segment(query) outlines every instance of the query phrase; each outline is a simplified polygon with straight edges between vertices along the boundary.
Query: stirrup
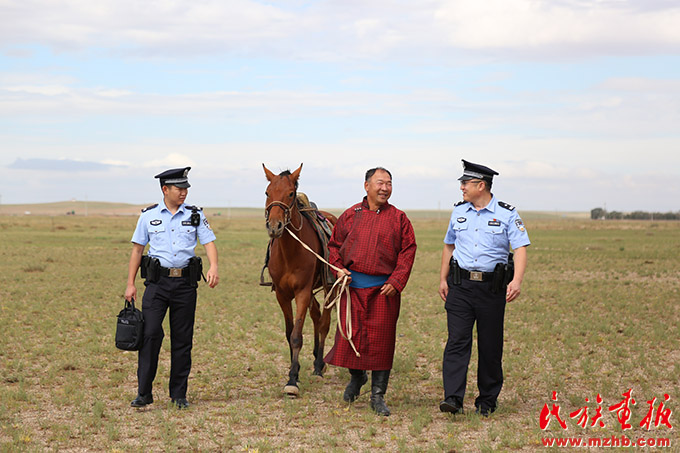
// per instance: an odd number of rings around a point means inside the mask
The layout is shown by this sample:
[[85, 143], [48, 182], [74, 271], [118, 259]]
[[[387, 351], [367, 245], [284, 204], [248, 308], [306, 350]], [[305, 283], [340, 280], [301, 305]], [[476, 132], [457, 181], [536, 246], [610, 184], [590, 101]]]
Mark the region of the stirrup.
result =
[[271, 287], [273, 286], [273, 282], [269, 282], [265, 281], [264, 272], [265, 274], [265, 269], [267, 269], [269, 267], [265, 264], [263, 267], [261, 272], [259, 285], [262, 286]]

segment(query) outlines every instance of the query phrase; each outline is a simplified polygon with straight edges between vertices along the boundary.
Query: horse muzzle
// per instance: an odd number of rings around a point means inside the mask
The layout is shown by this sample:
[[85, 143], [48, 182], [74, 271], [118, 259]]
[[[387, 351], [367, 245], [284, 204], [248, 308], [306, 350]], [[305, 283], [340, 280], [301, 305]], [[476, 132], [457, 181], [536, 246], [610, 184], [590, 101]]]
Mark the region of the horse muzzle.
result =
[[284, 222], [276, 220], [272, 221], [267, 221], [266, 226], [269, 237], [272, 239], [278, 238], [282, 236], [285, 228]]

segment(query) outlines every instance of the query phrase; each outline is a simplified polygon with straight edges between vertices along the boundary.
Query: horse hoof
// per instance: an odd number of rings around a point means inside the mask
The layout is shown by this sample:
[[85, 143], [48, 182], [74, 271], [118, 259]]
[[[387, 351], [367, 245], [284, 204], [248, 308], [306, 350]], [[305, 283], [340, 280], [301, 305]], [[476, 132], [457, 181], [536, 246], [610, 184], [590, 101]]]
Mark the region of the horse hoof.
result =
[[315, 368], [313, 372], [313, 375], [316, 376], [323, 377], [323, 375], [327, 368], [327, 365], [324, 363], [323, 367], [320, 369]]
[[299, 389], [297, 386], [291, 385], [286, 385], [284, 388], [284, 393], [288, 395], [288, 396], [292, 398], [296, 398], [299, 394]]

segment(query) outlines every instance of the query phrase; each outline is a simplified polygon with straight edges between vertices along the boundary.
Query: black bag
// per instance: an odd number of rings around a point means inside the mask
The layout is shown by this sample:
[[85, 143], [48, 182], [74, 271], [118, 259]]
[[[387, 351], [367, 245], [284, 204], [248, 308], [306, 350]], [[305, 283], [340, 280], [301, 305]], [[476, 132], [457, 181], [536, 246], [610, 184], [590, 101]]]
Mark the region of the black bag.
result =
[[116, 347], [122, 350], [133, 351], [140, 350], [143, 342], [144, 335], [144, 324], [143, 315], [141, 311], [134, 306], [134, 298], [131, 302], [125, 301], [124, 307], [119, 313], [117, 317], [117, 324], [115, 338], [115, 343]]

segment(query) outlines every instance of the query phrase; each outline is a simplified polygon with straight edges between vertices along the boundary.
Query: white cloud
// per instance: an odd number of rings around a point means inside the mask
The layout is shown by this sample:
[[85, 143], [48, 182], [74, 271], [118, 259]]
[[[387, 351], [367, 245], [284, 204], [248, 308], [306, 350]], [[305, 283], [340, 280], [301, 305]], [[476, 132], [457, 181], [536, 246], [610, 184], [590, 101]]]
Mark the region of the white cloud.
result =
[[566, 53], [568, 57], [605, 54], [635, 54], [644, 49], [644, 53], [665, 53], [672, 49], [676, 52], [680, 49], [680, 29], [676, 26], [680, 18], [680, 7], [670, 4], [665, 7], [641, 12], [636, 1], [603, 1], [599, 2], [520, 0], [488, 0], [483, 2], [475, 1], [444, 2], [436, 13], [439, 27], [445, 32], [451, 47], [492, 51], [493, 49], [510, 51], [514, 54], [538, 55], [560, 59], [560, 55], [551, 52], [559, 50]]
[[[140, 166], [148, 168], [155, 167], [179, 168], [189, 166], [196, 166], [196, 162], [191, 158], [179, 153], [170, 153], [158, 159], [149, 160], [140, 164]], [[154, 153], [147, 153], [146, 155], [147, 159], [151, 155], [157, 155]]]
[[92, 94], [99, 96], [107, 98], [117, 98], [121, 97], [134, 95], [134, 92], [128, 90], [110, 89], [98, 89]]
[[664, 77], [655, 79], [639, 77], [613, 77], [605, 80], [599, 84], [596, 88], [606, 91], [617, 91], [635, 93], [643, 93], [648, 94], [653, 93], [676, 97], [680, 96], [680, 80], [675, 79], [671, 79]]
[[[406, 94], [402, 93], [330, 92], [281, 90], [269, 91], [220, 91], [184, 94], [159, 94], [135, 92], [111, 88], [90, 89], [77, 86], [43, 85], [0, 86], [0, 115], [41, 114], [54, 114], [66, 119], [70, 115], [80, 115], [95, 111], [100, 114], [155, 115], [159, 116], [210, 115], [218, 114], [227, 115], [252, 111], [252, 119], [269, 114], [304, 115], [316, 115], [320, 108], [325, 114], [333, 116], [370, 115], [387, 115], [400, 111], [407, 113], [428, 112], [430, 102], [444, 102], [452, 96], [443, 92], [433, 93], [425, 91]], [[12, 94], [3, 96], [3, 90]]]
[[139, 2], [132, 0], [105, 0], [94, 2], [78, 0], [69, 0], [56, 3], [46, 0], [6, 1], [0, 40], [5, 45], [30, 42], [46, 44], [61, 49], [84, 49], [93, 45], [111, 49], [126, 48], [134, 52], [158, 51], [163, 48], [168, 52], [185, 53], [190, 47], [203, 48], [207, 54], [217, 50], [247, 48], [251, 42], [261, 45], [266, 41], [282, 37], [294, 30], [295, 17], [278, 8], [245, 0], [231, 0], [227, 2], [208, 0], [199, 2], [187, 1], [155, 1]]
[[103, 163], [103, 164], [113, 166], [128, 167], [132, 165], [131, 162], [123, 160], [109, 159], [104, 159], [100, 162]]
[[38, 94], [46, 96], [54, 96], [68, 94], [72, 91], [68, 87], [64, 86], [54, 85], [18, 85], [16, 86], [7, 86], [3, 88], [3, 89], [13, 93], [17, 93]]
[[396, 0], [363, 2], [344, 0], [332, 0], [300, 6], [298, 2], [278, 2], [266, 4], [250, 0], [206, 0], [199, 2], [187, 0], [138, 2], [133, 0], [68, 0], [56, 3], [48, 0], [9, 0], [4, 3], [0, 46], [10, 52], [27, 43], [38, 43], [62, 50], [86, 50], [92, 47], [100, 47], [115, 53], [168, 56], [231, 53], [235, 55], [281, 55], [315, 59], [339, 59], [434, 58], [449, 61], [456, 50], [509, 51], [515, 55], [540, 55], [557, 59], [582, 55], [654, 53], [677, 52], [680, 48], [680, 7], [671, 3], [656, 3], [644, 10], [639, 1], [595, 2], [523, 0], [474, 0], [405, 2]]

